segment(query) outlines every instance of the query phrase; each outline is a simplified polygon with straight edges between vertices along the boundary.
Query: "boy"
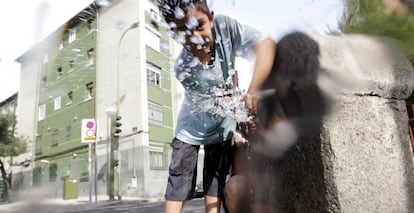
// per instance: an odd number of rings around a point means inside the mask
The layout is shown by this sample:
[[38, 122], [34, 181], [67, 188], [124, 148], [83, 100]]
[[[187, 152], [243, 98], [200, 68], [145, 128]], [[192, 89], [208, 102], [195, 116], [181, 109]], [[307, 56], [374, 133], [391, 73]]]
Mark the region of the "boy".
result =
[[255, 29], [242, 25], [235, 20], [225, 16], [215, 16], [213, 11], [210, 11], [205, 0], [163, 0], [160, 6], [164, 17], [172, 32], [175, 40], [183, 45], [183, 49], [176, 62], [175, 73], [177, 78], [185, 88], [185, 96], [178, 119], [175, 135], [172, 144], [173, 151], [171, 163], [169, 169], [169, 177], [165, 196], [166, 200], [165, 212], [181, 212], [185, 201], [193, 198], [193, 194], [196, 178], [196, 169], [199, 146], [204, 144], [205, 152], [203, 179], [203, 187], [205, 194], [205, 200], [206, 212], [220, 212], [221, 199], [225, 182], [230, 168], [231, 155], [230, 142], [236, 127], [236, 122], [233, 118], [220, 116], [216, 110], [215, 105], [218, 94], [227, 94], [227, 89], [232, 88], [232, 82], [229, 77], [234, 70], [235, 56], [247, 57], [252, 51], [256, 57], [256, 62], [250, 86], [245, 98], [246, 103], [251, 112], [256, 113], [255, 101], [251, 99], [258, 90], [270, 71], [275, 53], [275, 44], [271, 39], [265, 37]]

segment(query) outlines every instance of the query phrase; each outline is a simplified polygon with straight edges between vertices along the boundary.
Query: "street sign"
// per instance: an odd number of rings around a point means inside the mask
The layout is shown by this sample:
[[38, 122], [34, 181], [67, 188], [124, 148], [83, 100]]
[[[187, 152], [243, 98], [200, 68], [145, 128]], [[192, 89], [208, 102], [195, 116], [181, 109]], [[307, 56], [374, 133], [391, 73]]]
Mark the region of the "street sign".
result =
[[84, 143], [90, 143], [95, 142], [96, 138], [96, 123], [94, 119], [82, 119], [81, 139], [81, 142]]

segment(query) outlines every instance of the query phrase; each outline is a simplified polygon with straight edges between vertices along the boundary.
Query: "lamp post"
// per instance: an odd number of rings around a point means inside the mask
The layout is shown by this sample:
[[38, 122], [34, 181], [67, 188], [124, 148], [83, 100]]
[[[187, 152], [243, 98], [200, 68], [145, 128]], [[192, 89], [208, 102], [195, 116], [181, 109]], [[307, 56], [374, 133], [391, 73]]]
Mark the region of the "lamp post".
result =
[[112, 160], [113, 160], [113, 151], [112, 145], [113, 147], [112, 127], [113, 119], [116, 114], [116, 108], [112, 106], [106, 109], [106, 114], [108, 117], [107, 121], [108, 141], [106, 149], [107, 149], [107, 156], [108, 172], [107, 181], [108, 179], [107, 191], [109, 198], [109, 200], [114, 200], [114, 168]]
[[123, 39], [127, 32], [131, 30], [139, 27], [139, 21], [135, 22], [134, 22], [131, 26], [124, 30], [118, 42], [117, 49], [117, 85], [116, 102], [117, 116], [119, 116], [120, 115], [119, 110], [120, 101], [119, 97], [120, 93], [120, 83], [119, 85], [120, 77], [119, 79], [120, 71], [120, 47]]
[[[116, 79], [117, 84], [116, 97], [116, 114], [115, 119], [112, 119], [112, 127], [114, 128], [112, 132], [112, 141], [113, 145], [111, 145], [111, 166], [110, 170], [112, 173], [112, 177], [113, 177], [115, 165], [114, 153], [116, 150], [117, 154], [117, 162], [118, 166], [117, 171], [117, 194], [118, 200], [122, 200], [121, 193], [121, 184], [120, 177], [121, 179], [120, 170], [121, 164], [120, 160], [121, 154], [120, 156], [119, 145], [119, 135], [120, 131], [115, 130], [116, 127], [120, 127], [115, 123], [121, 118], [120, 113], [120, 49], [124, 37], [130, 30], [135, 29], [139, 27], [139, 21], [137, 21], [132, 24], [128, 28], [124, 30], [119, 39], [117, 46], [117, 72], [116, 76], [117, 80]], [[111, 179], [112, 183], [114, 186], [114, 179]], [[119, 125], [121, 125], [120, 122]]]

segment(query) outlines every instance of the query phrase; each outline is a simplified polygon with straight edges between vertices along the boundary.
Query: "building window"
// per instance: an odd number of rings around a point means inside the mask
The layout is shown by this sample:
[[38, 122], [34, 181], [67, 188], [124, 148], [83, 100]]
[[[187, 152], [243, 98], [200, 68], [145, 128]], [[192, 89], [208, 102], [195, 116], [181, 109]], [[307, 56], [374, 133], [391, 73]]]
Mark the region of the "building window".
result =
[[164, 168], [163, 159], [163, 152], [154, 151], [150, 151], [150, 165], [151, 169], [159, 169]]
[[71, 139], [72, 129], [71, 125], [67, 126], [66, 125], [65, 132], [65, 141], [70, 141]]
[[64, 47], [64, 41], [61, 41], [59, 45], [59, 48], [57, 49], [62, 50]]
[[151, 29], [147, 27], [145, 31], [145, 41], [148, 46], [157, 51], [160, 52], [160, 35], [156, 31]]
[[149, 124], [160, 126], [164, 125], [163, 124], [163, 109], [161, 105], [152, 102], [148, 102], [148, 112]]
[[89, 19], [88, 22], [88, 30], [91, 31], [94, 29], [96, 24], [95, 19]]
[[76, 29], [69, 29], [69, 32], [68, 43], [71, 43], [76, 40]]
[[157, 87], [161, 88], [161, 70], [158, 68], [149, 64], [147, 64], [147, 79], [148, 83]]
[[58, 165], [56, 163], [52, 163], [51, 165], [50, 163], [49, 170], [49, 182], [56, 182], [57, 176]]
[[37, 135], [36, 137], [35, 148], [35, 152], [37, 153], [41, 153], [42, 151], [42, 137], [41, 135]]
[[152, 20], [156, 22], [160, 21], [159, 20], [159, 16], [158, 11], [156, 11], [152, 8], [150, 8], [150, 15]]
[[150, 168], [153, 169], [164, 169], [166, 168], [166, 164], [164, 154], [163, 143], [151, 142], [150, 143], [149, 151], [150, 157]]
[[87, 66], [93, 65], [94, 63], [94, 48], [92, 48], [87, 51], [88, 58], [88, 62]]
[[61, 66], [57, 68], [58, 76], [58, 77], [62, 76], [62, 67]]
[[43, 64], [47, 64], [48, 62], [48, 54], [46, 53], [43, 58]]
[[93, 88], [94, 90], [93, 86], [93, 82], [89, 82], [91, 83], [86, 84], [87, 95], [87, 99], [92, 99], [94, 97]]
[[160, 19], [158, 5], [155, 3], [156, 2], [151, 0], [147, 2], [150, 4], [147, 4], [147, 11], [149, 12], [151, 20], [152, 21], [158, 22]]
[[41, 183], [41, 174], [42, 176], [41, 168], [39, 167], [35, 167], [33, 170], [32, 178], [33, 184], [33, 186], [39, 186]]
[[67, 96], [68, 100], [66, 104], [67, 105], [71, 104], [73, 101], [73, 92], [71, 91], [69, 92], [68, 92]]
[[69, 59], [68, 65], [69, 63], [69, 68], [70, 68], [68, 72], [69, 73], [73, 71], [74, 65], [74, 61], [72, 58], [70, 61]]
[[58, 135], [59, 137], [59, 131], [56, 129], [55, 131], [54, 129], [51, 135], [52, 137], [51, 146], [54, 147], [58, 145], [59, 140]]
[[44, 120], [45, 119], [46, 111], [46, 106], [47, 105], [43, 104], [39, 106], [38, 115], [38, 121]]
[[41, 78], [41, 82], [44, 83], [48, 82], [47, 81], [47, 75], [43, 75]]
[[54, 109], [55, 111], [60, 109], [61, 107], [61, 96], [59, 96], [55, 98], [54, 101]]

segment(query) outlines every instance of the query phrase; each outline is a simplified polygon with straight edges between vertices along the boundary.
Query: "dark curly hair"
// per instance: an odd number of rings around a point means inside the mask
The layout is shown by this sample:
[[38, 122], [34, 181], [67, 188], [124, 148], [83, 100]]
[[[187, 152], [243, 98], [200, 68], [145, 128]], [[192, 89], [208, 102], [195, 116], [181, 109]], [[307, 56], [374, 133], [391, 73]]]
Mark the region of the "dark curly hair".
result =
[[161, 0], [161, 2], [159, 6], [162, 12], [162, 14], [164, 18], [167, 23], [173, 22], [176, 18], [176, 14], [177, 8], [183, 10], [185, 13], [190, 5], [202, 11], [207, 14], [207, 15], [210, 19], [210, 11], [208, 6], [206, 0]]
[[283, 37], [277, 44], [277, 50], [272, 69], [270, 74], [264, 83], [262, 88], [263, 90], [272, 89], [276, 91], [273, 95], [264, 98], [261, 103], [262, 107], [259, 114], [262, 125], [266, 127], [272, 118], [293, 118], [298, 122], [300, 130], [304, 131], [310, 125], [312, 126], [320, 122], [323, 116], [328, 110], [328, 101], [320, 89], [317, 83], [318, 74], [320, 69], [319, 64], [319, 57], [320, 51], [318, 43], [307, 35], [301, 32], [293, 32]]

